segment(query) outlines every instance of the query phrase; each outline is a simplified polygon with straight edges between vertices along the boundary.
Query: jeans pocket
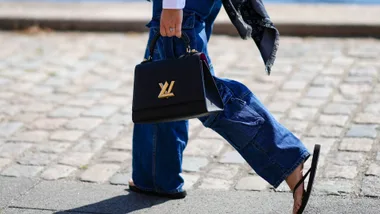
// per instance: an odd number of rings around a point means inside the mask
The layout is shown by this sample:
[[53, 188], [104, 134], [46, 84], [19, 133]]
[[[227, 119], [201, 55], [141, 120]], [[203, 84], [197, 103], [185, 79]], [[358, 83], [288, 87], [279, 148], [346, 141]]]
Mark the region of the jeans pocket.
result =
[[223, 112], [219, 113], [219, 114], [209, 126], [212, 129], [218, 133], [230, 143], [234, 147], [237, 149], [242, 149], [251, 142], [256, 136], [262, 125], [265, 121], [263, 117], [262, 117], [243, 100], [239, 98], [235, 97], [231, 97], [225, 104], [225, 108]]

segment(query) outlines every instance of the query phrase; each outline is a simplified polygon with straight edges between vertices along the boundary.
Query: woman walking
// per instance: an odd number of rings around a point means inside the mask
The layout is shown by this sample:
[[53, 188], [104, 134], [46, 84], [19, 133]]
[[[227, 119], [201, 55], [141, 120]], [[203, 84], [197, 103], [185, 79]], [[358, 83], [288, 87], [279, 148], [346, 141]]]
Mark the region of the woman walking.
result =
[[[186, 52], [183, 42], [180, 38], [184, 32], [190, 39], [190, 44], [192, 49], [205, 53], [221, 97], [225, 106], [222, 112], [199, 118], [204, 126], [213, 130], [222, 136], [227, 142], [231, 144], [254, 170], [260, 176], [276, 188], [285, 180], [293, 194], [294, 201], [293, 213], [302, 213], [308, 201], [317, 165], [319, 153], [319, 144], [315, 148], [310, 170], [303, 174], [303, 163], [308, 160], [311, 155], [300, 140], [276, 120], [266, 108], [246, 86], [237, 81], [217, 77], [211, 63], [211, 58], [208, 54], [207, 45], [210, 38], [215, 20], [223, 4], [221, 0], [153, 0], [152, 19], [148, 24], [149, 30], [148, 46], [156, 33], [162, 34], [152, 54], [154, 60], [178, 57]], [[133, 166], [132, 179], [129, 184], [131, 190], [136, 192], [155, 195], [175, 199], [186, 197], [186, 192], [183, 188], [184, 180], [180, 177], [183, 153], [188, 141], [188, 121], [171, 122], [148, 124], [134, 124], [133, 137]], [[310, 177], [307, 190], [305, 191], [304, 179], [308, 176]], [[149, 56], [149, 46], [146, 47], [145, 59]]]

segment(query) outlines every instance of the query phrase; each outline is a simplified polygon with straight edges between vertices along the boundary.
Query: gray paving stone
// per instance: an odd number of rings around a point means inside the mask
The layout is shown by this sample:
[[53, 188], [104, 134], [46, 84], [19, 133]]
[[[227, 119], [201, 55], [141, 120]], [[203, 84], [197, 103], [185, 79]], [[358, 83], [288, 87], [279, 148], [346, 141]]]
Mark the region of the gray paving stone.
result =
[[14, 121], [15, 122], [0, 122], [0, 137], [8, 137], [10, 136], [17, 131], [22, 127], [23, 127], [23, 123]]
[[258, 176], [250, 176], [248, 177], [244, 177], [239, 180], [235, 187], [235, 189], [240, 190], [250, 190], [261, 191], [269, 188], [269, 186], [267, 182], [265, 180]]
[[95, 153], [77, 152], [70, 152], [63, 156], [58, 162], [58, 163], [67, 165], [72, 166], [81, 167], [87, 165], [90, 161], [94, 154]]
[[378, 152], [376, 158], [377, 161], [380, 161], [380, 152]]
[[86, 109], [75, 107], [61, 107], [53, 111], [49, 114], [49, 117], [54, 117], [71, 118], [76, 118], [80, 116], [80, 114]]
[[237, 151], [229, 151], [225, 153], [224, 154], [220, 159], [219, 162], [222, 163], [240, 164], [246, 163], [246, 162], [242, 157]]
[[365, 175], [376, 176], [380, 177], [380, 165], [375, 163], [372, 163], [369, 167], [365, 174]]
[[358, 123], [371, 124], [380, 124], [380, 116], [375, 114], [369, 113], [358, 113], [354, 119], [354, 122]]
[[307, 87], [308, 82], [304, 81], [287, 81], [287, 83], [286, 81], [282, 87], [283, 90], [302, 90]]
[[224, 164], [220, 165], [212, 166], [211, 170], [207, 173], [207, 176], [216, 178], [225, 179], [229, 180], [232, 179], [238, 174], [239, 170], [239, 166], [235, 165]]
[[343, 128], [339, 127], [329, 126], [323, 125], [325, 126], [316, 126], [312, 127], [309, 133], [306, 134], [309, 136], [314, 136], [319, 137], [317, 136], [326, 137], [340, 137], [343, 132]]
[[318, 109], [317, 108], [313, 108], [309, 107], [310, 108], [292, 108], [289, 113], [289, 117], [290, 119], [303, 120], [301, 121], [309, 120], [313, 120], [318, 111]]
[[289, 92], [285, 91], [277, 91], [273, 98], [273, 100], [280, 101], [291, 101], [289, 102], [297, 101], [301, 96], [301, 92], [297, 91], [293, 91]]
[[202, 170], [203, 168], [207, 166], [209, 162], [207, 158], [201, 157], [194, 157], [184, 156], [183, 159], [182, 168], [184, 172], [198, 172]]
[[38, 152], [52, 153], [56, 153], [58, 154], [63, 152], [67, 150], [71, 145], [70, 143], [64, 142], [50, 141], [45, 143], [36, 145], [31, 149]]
[[105, 96], [106, 93], [101, 91], [85, 91], [87, 92], [78, 93], [76, 97], [78, 98], [94, 100], [97, 100]]
[[327, 75], [332, 75], [341, 76], [345, 72], [344, 68], [337, 65], [331, 66], [331, 65], [327, 67], [322, 70], [321, 73]]
[[22, 157], [17, 160], [17, 163], [24, 165], [33, 165], [42, 166], [47, 165], [51, 162], [55, 160], [58, 156], [56, 154], [44, 153], [31, 152], [27, 152]]
[[359, 104], [363, 102], [364, 100], [364, 94], [344, 94], [338, 93], [334, 95], [332, 100], [334, 103], [349, 104]]
[[307, 97], [314, 98], [326, 98], [330, 96], [332, 94], [333, 90], [332, 88], [322, 87], [310, 87], [307, 93]]
[[211, 189], [224, 190], [228, 190], [231, 188], [232, 188], [233, 183], [231, 180], [227, 180], [212, 178], [204, 178], [201, 183], [199, 187], [199, 189]]
[[218, 156], [223, 148], [224, 147], [224, 143], [222, 140], [218, 139], [198, 139], [198, 138], [189, 141], [186, 148], [184, 152], [185, 155], [194, 156]]
[[99, 157], [98, 161], [103, 162], [107, 162], [122, 163], [127, 161], [131, 161], [132, 160], [132, 156], [130, 152], [118, 151], [107, 151], [109, 152], [105, 152], [102, 156]]
[[363, 84], [341, 84], [339, 87], [341, 93], [345, 95], [349, 95], [353, 96], [357, 95], [364, 94], [371, 91], [372, 90], [372, 86], [371, 85]]
[[13, 164], [15, 165], [11, 165], [3, 170], [0, 174], [0, 175], [12, 177], [30, 177], [28, 178], [35, 177], [41, 170], [42, 172], [43, 168], [42, 166], [33, 166], [23, 165], [19, 165]]
[[25, 93], [31, 96], [43, 96], [47, 95], [52, 94], [53, 90], [53, 88], [52, 87], [42, 86], [36, 86], [32, 88]]
[[273, 101], [275, 102], [271, 102], [268, 106], [268, 110], [269, 108], [270, 112], [278, 112], [283, 113], [287, 111], [288, 111], [288, 109], [292, 106], [292, 102], [286, 101]]
[[352, 152], [337, 152], [331, 160], [331, 163], [333, 163], [337, 165], [349, 165], [360, 166], [366, 160], [366, 156], [364, 153]]
[[132, 119], [130, 114], [125, 114], [117, 113], [112, 116], [106, 121], [105, 122], [109, 124], [120, 125], [127, 126], [132, 124]]
[[80, 179], [83, 181], [91, 182], [95, 182], [100, 183], [108, 181], [117, 171], [120, 167], [119, 165], [111, 164], [98, 164], [91, 166], [85, 171], [81, 174]]
[[328, 164], [325, 170], [325, 176], [328, 178], [339, 178], [350, 179], [354, 179], [358, 174], [358, 167], [356, 166], [341, 166], [332, 164]]
[[355, 193], [355, 183], [349, 180], [326, 180], [324, 181], [319, 181], [315, 183], [315, 191], [323, 194], [332, 195], [338, 195], [336, 196], [347, 195], [353, 193]]
[[120, 134], [123, 129], [123, 126], [115, 125], [110, 125], [102, 124], [104, 125], [100, 125], [92, 131], [91, 132], [89, 135], [90, 138], [97, 139], [101, 139], [109, 141], [113, 140]]
[[51, 140], [63, 141], [67, 141], [72, 142], [77, 141], [84, 133], [83, 131], [69, 130], [59, 130], [52, 132], [52, 133], [50, 137]]
[[6, 143], [0, 146], [0, 157], [9, 158], [16, 158], [27, 150], [32, 147], [32, 144], [26, 143]]
[[326, 138], [320, 137], [322, 138], [316, 137], [304, 137], [302, 140], [306, 147], [310, 152], [313, 152], [315, 144], [319, 144], [322, 146], [320, 152], [322, 157], [323, 154], [324, 156], [328, 154], [334, 146], [334, 145], [337, 141], [337, 139], [335, 138]]
[[13, 116], [17, 115], [20, 111], [20, 107], [16, 105], [0, 105], [0, 113], [2, 113], [6, 115]]
[[320, 115], [318, 122], [319, 124], [326, 125], [330, 125], [335, 126], [344, 127], [347, 122], [349, 119], [349, 117], [345, 115]]
[[354, 58], [352, 58], [340, 56], [340, 57], [333, 58], [331, 62], [333, 66], [347, 66], [347, 67], [353, 64], [354, 62]]
[[218, 133], [209, 128], [202, 128], [200, 132], [198, 133], [197, 137], [203, 139], [223, 139]]
[[340, 142], [339, 150], [344, 151], [350, 151], [363, 152], [367, 152], [371, 151], [374, 141], [373, 139], [361, 138], [343, 138], [341, 144]]
[[46, 141], [48, 139], [49, 133], [46, 131], [38, 130], [35, 130], [31, 131], [27, 131], [19, 132], [15, 134], [11, 138], [12, 141], [16, 141], [31, 142], [38, 143]]
[[102, 81], [101, 81], [92, 86], [91, 89], [96, 90], [103, 90], [108, 91], [113, 90], [117, 88], [121, 85], [122, 82], [120, 81], [104, 80]]
[[116, 185], [128, 185], [129, 180], [132, 178], [131, 173], [117, 173], [110, 178], [110, 183]]
[[54, 165], [44, 170], [41, 174], [41, 178], [45, 179], [46, 180], [55, 180], [65, 178], [69, 176], [74, 172], [76, 171], [76, 168], [74, 167], [62, 165]]
[[97, 105], [82, 113], [83, 116], [98, 117], [105, 118], [110, 116], [117, 111], [118, 107], [117, 107], [113, 105]]
[[358, 106], [354, 105], [344, 104], [335, 103], [331, 103], [327, 105], [323, 112], [326, 114], [332, 114], [337, 115], [335, 114], [351, 115], [356, 108]]
[[67, 119], [59, 118], [40, 118], [42, 119], [37, 119], [31, 126], [31, 128], [36, 129], [53, 130], [61, 128], [67, 121]]
[[331, 76], [323, 75], [324, 76], [319, 76], [312, 82], [312, 86], [329, 87], [335, 88], [335, 87], [339, 85], [340, 81], [340, 78], [335, 76]]
[[6, 166], [12, 162], [12, 160], [7, 158], [0, 158], [0, 171]]
[[71, 99], [66, 102], [66, 105], [78, 107], [88, 107], [86, 108], [93, 106], [95, 102], [95, 100], [91, 99], [87, 98], [89, 99], [81, 98], [77, 98], [75, 99]]
[[[54, 105], [59, 104], [65, 104], [66, 106], [66, 102], [70, 97], [70, 95], [65, 94], [61, 94], [53, 93], [55, 94], [45, 95], [41, 97], [38, 97], [38, 101], [39, 100], [42, 102], [48, 102], [54, 104]], [[50, 109], [53, 110], [53, 109], [54, 108]]]
[[363, 178], [361, 189], [361, 194], [365, 196], [378, 197], [380, 197], [380, 177], [367, 176]]
[[106, 141], [98, 139], [82, 139], [81, 141], [80, 139], [72, 149], [72, 151], [81, 152], [92, 153], [96, 153], [102, 149], [106, 143]]
[[373, 103], [366, 105], [365, 109], [364, 110], [365, 112], [370, 113], [376, 114], [379, 115], [380, 113], [380, 101], [377, 103]]
[[129, 101], [130, 103], [130, 98], [122, 96], [107, 96], [100, 100], [101, 105], [102, 104], [109, 105], [113, 105], [123, 107], [128, 104]]
[[351, 137], [363, 137], [372, 138], [376, 138], [377, 134], [377, 127], [379, 126], [373, 125], [359, 125], [353, 124], [347, 133], [346, 136]]
[[[114, 142], [110, 145], [110, 148], [114, 149], [123, 150], [132, 150], [132, 136], [124, 135], [122, 137]], [[186, 156], [186, 152], [187, 148], [184, 153]]]
[[102, 119], [94, 118], [82, 118], [84, 117], [80, 118], [73, 119], [66, 124], [65, 127], [68, 129], [74, 129], [88, 131], [95, 128], [96, 127], [102, 122], [103, 122]]
[[61, 93], [70, 95], [74, 95], [81, 92], [82, 90], [83, 92], [83, 86], [77, 86], [71, 85], [68, 87], [61, 87], [55, 88], [55, 93]]
[[349, 75], [352, 76], [377, 76], [377, 74], [378, 70], [373, 66], [355, 66], [349, 70]]
[[326, 102], [326, 100], [316, 99], [304, 98], [302, 99], [298, 102], [298, 104], [299, 106], [304, 107], [314, 107], [318, 108], [325, 104]]
[[285, 119], [281, 121], [282, 125], [284, 126], [291, 131], [297, 133], [304, 133], [309, 124], [309, 122], [305, 121], [300, 121], [288, 119]]
[[182, 176], [184, 180], [184, 184], [183, 189], [187, 190], [194, 189], [194, 185], [197, 183], [201, 176], [198, 174], [194, 174], [184, 173], [180, 176]]
[[344, 80], [345, 83], [358, 84], [363, 84], [370, 85], [374, 84], [375, 80], [373, 77], [359, 76], [348, 76], [350, 77], [346, 77]]

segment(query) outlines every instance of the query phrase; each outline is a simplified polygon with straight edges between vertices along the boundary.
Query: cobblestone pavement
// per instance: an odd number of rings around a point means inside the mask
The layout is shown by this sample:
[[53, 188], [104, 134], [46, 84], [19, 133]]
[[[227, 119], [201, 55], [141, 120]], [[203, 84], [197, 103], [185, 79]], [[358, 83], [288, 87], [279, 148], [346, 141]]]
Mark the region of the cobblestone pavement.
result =
[[[1, 46], [0, 54], [0, 176], [33, 177], [50, 180], [61, 179], [72, 179], [96, 183], [126, 184], [130, 176], [131, 166], [131, 97], [134, 65], [141, 61], [147, 34], [42, 33], [32, 34], [1, 32], [0, 37]], [[311, 150], [316, 142], [322, 145], [322, 154], [315, 192], [322, 194], [339, 194], [380, 196], [380, 146], [379, 142], [380, 112], [380, 41], [371, 39], [308, 38], [304, 39], [282, 37], [277, 60], [271, 76], [265, 74], [263, 63], [253, 42], [224, 36], [213, 36], [210, 45], [210, 51], [216, 71], [219, 76], [238, 80], [249, 86], [283, 124], [298, 135]], [[220, 136], [205, 128], [196, 120], [191, 120], [190, 132], [191, 136], [185, 154], [183, 166], [187, 189], [211, 189], [269, 191], [289, 191], [285, 183], [275, 190], [253, 172], [244, 161]]]

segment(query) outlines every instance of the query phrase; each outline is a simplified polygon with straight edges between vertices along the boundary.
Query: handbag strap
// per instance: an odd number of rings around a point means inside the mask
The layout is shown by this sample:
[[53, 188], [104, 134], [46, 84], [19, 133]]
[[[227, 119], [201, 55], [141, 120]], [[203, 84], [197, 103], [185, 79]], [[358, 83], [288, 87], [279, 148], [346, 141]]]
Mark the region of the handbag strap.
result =
[[[153, 56], [153, 52], [157, 41], [161, 36], [160, 32], [158, 31], [152, 39], [150, 44], [149, 47], [149, 54], [148, 61], [151, 61]], [[182, 40], [185, 44], [187, 53], [190, 53], [190, 40], [188, 36], [185, 32], [182, 32], [181, 34], [181, 38]]]

